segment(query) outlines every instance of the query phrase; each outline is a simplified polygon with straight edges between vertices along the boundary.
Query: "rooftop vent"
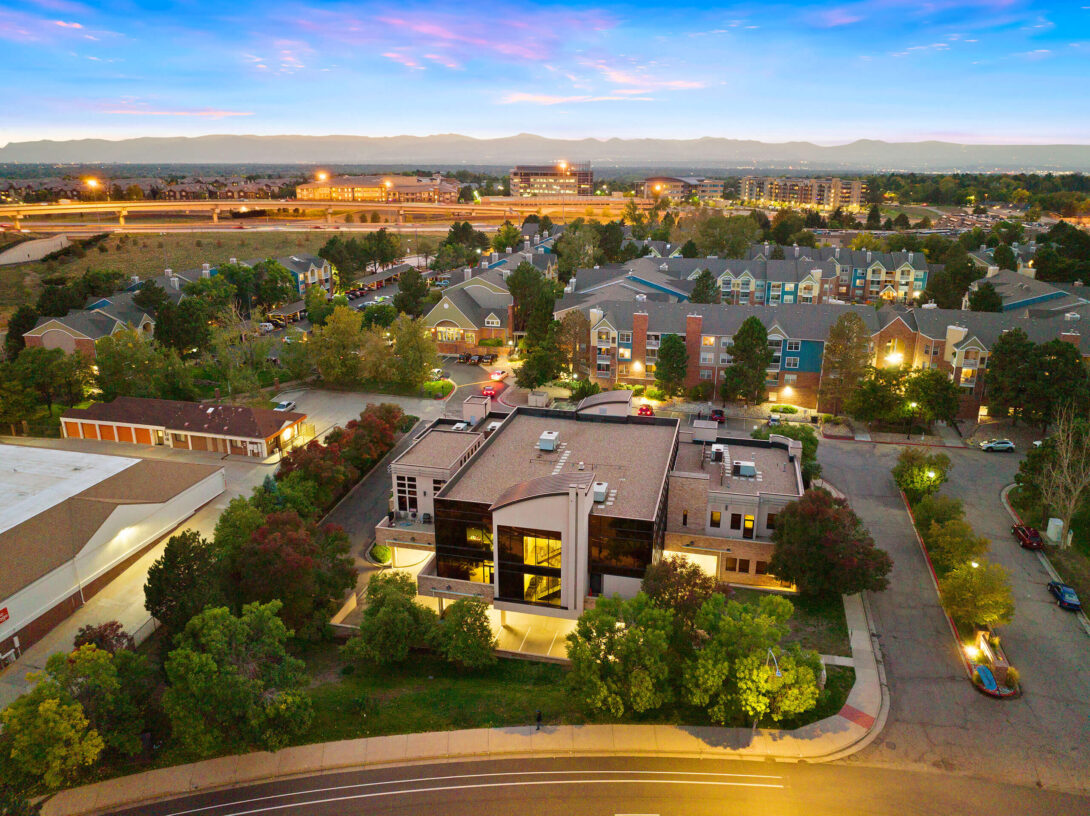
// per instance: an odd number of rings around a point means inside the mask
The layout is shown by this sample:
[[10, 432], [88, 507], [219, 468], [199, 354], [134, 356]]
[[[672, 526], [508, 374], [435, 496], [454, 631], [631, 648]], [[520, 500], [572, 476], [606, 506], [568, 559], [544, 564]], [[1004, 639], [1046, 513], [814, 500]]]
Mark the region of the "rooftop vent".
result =
[[467, 431], [469, 426], [467, 422], [457, 422], [452, 428], [453, 431]]
[[1064, 314], [1064, 321], [1077, 321], [1081, 319], [1081, 315], [1077, 312], [1069, 312]]
[[728, 445], [717, 443], [712, 445], [711, 450], [711, 461], [718, 463], [723, 462], [728, 453]]
[[501, 421], [493, 421], [487, 426], [486, 431], [490, 433], [496, 431], [500, 426], [502, 424]]
[[558, 443], [559, 431], [543, 431], [539, 438], [538, 445], [538, 449], [544, 451], [555, 451]]
[[593, 482], [593, 501], [597, 503], [606, 501], [608, 490], [608, 482]]

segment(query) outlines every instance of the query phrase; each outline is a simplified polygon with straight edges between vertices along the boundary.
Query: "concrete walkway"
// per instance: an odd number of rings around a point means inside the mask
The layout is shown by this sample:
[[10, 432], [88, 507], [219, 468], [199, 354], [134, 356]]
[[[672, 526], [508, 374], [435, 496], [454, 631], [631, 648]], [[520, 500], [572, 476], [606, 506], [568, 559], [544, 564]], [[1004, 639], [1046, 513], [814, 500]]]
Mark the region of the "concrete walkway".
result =
[[884, 668], [871, 633], [865, 599], [860, 595], [844, 597], [856, 681], [840, 713], [795, 730], [631, 725], [546, 726], [538, 730], [531, 726], [424, 733], [355, 739], [225, 757], [123, 777], [60, 792], [44, 804], [42, 816], [86, 816], [200, 791], [232, 787], [285, 777], [357, 768], [374, 768], [425, 763], [433, 761], [568, 756], [647, 756], [684, 758], [755, 759], [825, 762], [851, 755], [870, 744], [884, 725], [888, 708]]

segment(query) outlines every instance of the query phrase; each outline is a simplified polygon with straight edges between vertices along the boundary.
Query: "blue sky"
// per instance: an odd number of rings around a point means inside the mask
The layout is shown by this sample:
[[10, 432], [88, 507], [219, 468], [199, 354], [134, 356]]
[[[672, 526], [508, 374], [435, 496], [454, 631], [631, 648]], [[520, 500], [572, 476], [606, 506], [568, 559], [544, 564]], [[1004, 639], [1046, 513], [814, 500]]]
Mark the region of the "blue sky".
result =
[[281, 0], [81, 2], [77, 0], [3, 0], [0, 9], [0, 141], [213, 133], [415, 135], [451, 132], [487, 137], [529, 132], [556, 137], [722, 137], [840, 143], [859, 138], [980, 142], [1090, 142], [1090, 0], [849, 0], [837, 3], [759, 1], [715, 6], [679, 3], [435, 2], [328, 2]]

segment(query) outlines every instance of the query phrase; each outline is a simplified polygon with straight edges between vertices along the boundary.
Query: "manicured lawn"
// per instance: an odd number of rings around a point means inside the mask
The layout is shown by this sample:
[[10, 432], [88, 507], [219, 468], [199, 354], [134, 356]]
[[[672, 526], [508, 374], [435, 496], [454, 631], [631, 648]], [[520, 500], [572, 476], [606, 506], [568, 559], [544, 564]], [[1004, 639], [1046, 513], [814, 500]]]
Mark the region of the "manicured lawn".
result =
[[[850, 644], [842, 600], [838, 597], [826, 600], [810, 600], [788, 595], [795, 608], [795, 613], [789, 623], [790, 630], [783, 642], [788, 643], [798, 642], [802, 647], [815, 650], [820, 654], [851, 656]], [[766, 593], [753, 589], [734, 587], [732, 599], [742, 602], [755, 603]]]

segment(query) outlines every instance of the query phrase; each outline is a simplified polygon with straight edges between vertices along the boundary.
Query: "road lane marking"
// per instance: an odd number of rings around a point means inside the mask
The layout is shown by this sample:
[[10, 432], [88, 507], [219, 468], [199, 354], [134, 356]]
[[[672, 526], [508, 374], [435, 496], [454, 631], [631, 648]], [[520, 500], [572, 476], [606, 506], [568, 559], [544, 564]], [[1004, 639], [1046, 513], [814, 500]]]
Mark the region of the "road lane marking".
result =
[[733, 778], [782, 780], [783, 776], [717, 772], [630, 770], [529, 770], [525, 771], [497, 772], [386, 780], [296, 791], [288, 793], [275, 794], [234, 801], [234, 802], [211, 805], [171, 813], [166, 816], [179, 816], [280, 798], [325, 793], [384, 785], [480, 778], [540, 775], [581, 774], [671, 774], [675, 776], [704, 776]]
[[642, 784], [660, 784], [758, 788], [771, 789], [784, 789], [786, 785], [771, 783], [759, 783], [693, 780], [649, 779], [563, 779], [565, 780], [511, 781], [465, 785], [454, 785], [387, 791], [379, 791], [300, 802], [285, 803], [243, 811], [233, 811], [224, 816], [246, 816], [278, 810], [364, 799], [433, 792], [441, 792], [493, 788], [553, 785], [623, 784], [627, 783]]

